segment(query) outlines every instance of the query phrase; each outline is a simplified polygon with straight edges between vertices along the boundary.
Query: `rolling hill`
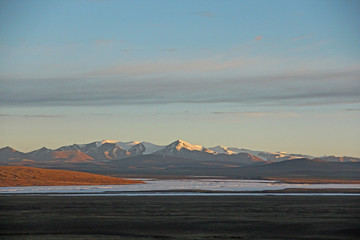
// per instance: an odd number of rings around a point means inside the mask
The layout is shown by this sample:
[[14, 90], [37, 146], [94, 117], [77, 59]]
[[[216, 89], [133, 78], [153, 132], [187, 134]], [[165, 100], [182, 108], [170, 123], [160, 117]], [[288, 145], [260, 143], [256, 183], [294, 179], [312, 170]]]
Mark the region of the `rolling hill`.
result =
[[55, 186], [78, 185], [122, 185], [142, 183], [141, 181], [131, 180], [99, 175], [95, 174], [71, 171], [59, 170], [55, 170], [36, 168], [29, 167], [7, 166], [0, 166], [0, 187], [19, 186]]

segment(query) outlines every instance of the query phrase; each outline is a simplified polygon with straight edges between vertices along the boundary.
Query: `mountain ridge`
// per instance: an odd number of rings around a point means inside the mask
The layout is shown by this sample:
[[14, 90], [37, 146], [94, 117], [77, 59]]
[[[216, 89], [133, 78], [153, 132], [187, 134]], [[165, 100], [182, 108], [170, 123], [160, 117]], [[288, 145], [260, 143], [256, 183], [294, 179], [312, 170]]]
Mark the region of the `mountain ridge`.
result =
[[256, 179], [283, 177], [296, 179], [311, 178], [360, 180], [360, 159], [352, 157], [328, 157], [318, 158], [314, 157], [308, 158], [300, 154], [292, 154], [257, 151], [240, 148], [218, 146], [211, 148], [207, 148], [200, 145], [195, 145], [180, 139], [165, 146], [157, 145], [152, 143], [135, 141], [123, 142], [108, 140], [98, 141], [85, 144], [76, 144], [63, 146], [53, 150], [44, 147], [27, 153], [23, 153], [9, 147], [0, 149], [0, 165], [9, 166], [22, 166], [81, 171], [106, 175], [161, 176], [224, 176], [233, 178]]
[[[18, 151], [15, 149], [8, 146], [0, 149], [0, 155], [4, 152], [14, 156], [24, 154], [27, 156], [36, 155], [36, 153], [47, 151], [66, 151], [79, 150], [93, 158], [108, 160], [113, 160], [136, 155], [149, 154], [162, 154], [165, 148], [172, 149], [173, 153], [176, 149], [180, 152], [182, 148], [191, 151], [196, 151], [209, 153], [215, 155], [223, 154], [226, 155], [235, 155], [241, 153], [247, 153], [265, 161], [272, 162], [303, 158], [316, 159], [325, 159], [326, 161], [353, 162], [360, 162], [360, 158], [347, 156], [313, 156], [301, 154], [295, 154], [280, 152], [272, 152], [244, 149], [245, 148], [230, 147], [218, 145], [218, 146], [206, 148], [200, 145], [195, 145], [180, 139], [179, 139], [167, 145], [160, 145], [148, 142], [132, 141], [124, 142], [113, 140], [106, 140], [96, 141], [85, 144], [75, 144], [62, 146], [56, 149], [50, 149], [45, 147], [26, 153]], [[99, 148], [102, 148], [101, 152], [102, 156], [97, 155]], [[104, 149], [106, 145], [108, 149]]]

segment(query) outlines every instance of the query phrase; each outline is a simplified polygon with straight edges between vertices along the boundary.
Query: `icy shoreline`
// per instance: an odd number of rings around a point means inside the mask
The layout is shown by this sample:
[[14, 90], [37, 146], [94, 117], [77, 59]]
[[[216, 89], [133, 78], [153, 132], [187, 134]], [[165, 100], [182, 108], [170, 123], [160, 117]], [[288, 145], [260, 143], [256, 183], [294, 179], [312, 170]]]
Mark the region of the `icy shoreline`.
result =
[[177, 192], [176, 195], [180, 192], [191, 192], [191, 194], [214, 194], [205, 191], [213, 191], [218, 193], [216, 194], [232, 194], [231, 192], [238, 194], [241, 192], [251, 192], [272, 191], [288, 189], [307, 189], [311, 190], [316, 189], [360, 189], [360, 184], [291, 184], [274, 181], [260, 180], [248, 180], [226, 179], [201, 179], [161, 180], [145, 179], [146, 184], [119, 185], [75, 186], [41, 186], [19, 187], [0, 187], [0, 194], [49, 194], [53, 193], [80, 194], [94, 194], [92, 193], [105, 194], [118, 193], [141, 194], [138, 192], [151, 192], [158, 191]]

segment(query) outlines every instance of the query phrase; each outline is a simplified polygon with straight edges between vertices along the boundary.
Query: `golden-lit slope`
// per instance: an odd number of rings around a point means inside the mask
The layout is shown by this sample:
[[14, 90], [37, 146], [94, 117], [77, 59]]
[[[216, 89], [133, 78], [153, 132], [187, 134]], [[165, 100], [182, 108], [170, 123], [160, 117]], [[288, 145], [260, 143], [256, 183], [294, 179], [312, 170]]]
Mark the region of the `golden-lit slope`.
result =
[[0, 166], [0, 187], [15, 186], [54, 186], [77, 185], [123, 185], [139, 183], [143, 183], [144, 182], [133, 180], [123, 179], [94, 174], [79, 172], [72, 171], [56, 170], [36, 168], [28, 167], [6, 166]]

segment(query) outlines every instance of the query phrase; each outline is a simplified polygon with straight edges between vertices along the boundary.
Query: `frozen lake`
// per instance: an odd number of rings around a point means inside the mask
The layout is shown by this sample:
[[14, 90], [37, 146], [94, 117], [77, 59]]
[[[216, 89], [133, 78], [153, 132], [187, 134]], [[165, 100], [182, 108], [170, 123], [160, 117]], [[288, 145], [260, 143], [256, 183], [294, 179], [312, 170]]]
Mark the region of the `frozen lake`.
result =
[[[120, 185], [81, 186], [43, 186], [21, 187], [0, 187], [0, 194], [7, 194], [30, 193], [36, 194], [45, 193], [69, 193], [86, 194], [101, 193], [123, 195], [139, 195], [145, 193], [134, 193], [140, 191], [158, 191], [171, 190], [175, 191], [198, 190], [223, 191], [252, 191], [275, 190], [279, 190], [289, 188], [307, 188], [311, 189], [332, 188], [344, 189], [345, 188], [360, 189], [360, 184], [291, 184], [274, 181], [259, 180], [213, 179], [194, 179], [172, 180], [162, 180], [140, 179], [146, 182], [146, 184]], [[199, 194], [205, 195], [205, 193], [172, 193], [172, 195], [190, 195]], [[147, 195], [151, 194], [154, 195], [154, 193], [146, 193]], [[222, 195], [228, 195], [223, 193], [222, 193]]]

